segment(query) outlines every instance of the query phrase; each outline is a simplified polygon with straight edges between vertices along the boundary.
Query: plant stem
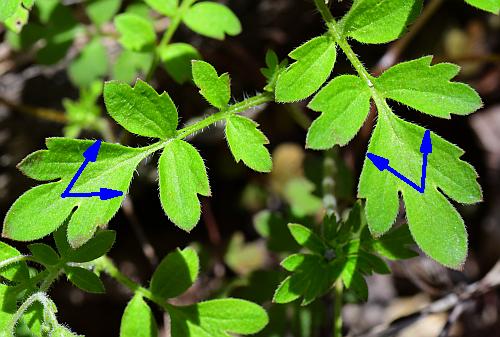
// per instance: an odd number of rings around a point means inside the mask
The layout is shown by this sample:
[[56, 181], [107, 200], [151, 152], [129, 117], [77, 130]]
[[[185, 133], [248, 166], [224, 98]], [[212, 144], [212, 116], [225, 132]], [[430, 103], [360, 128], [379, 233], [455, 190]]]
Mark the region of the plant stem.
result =
[[342, 315], [343, 293], [343, 285], [340, 279], [335, 283], [334, 304], [334, 310], [333, 314], [334, 316], [333, 325], [334, 323], [333, 330], [333, 337], [342, 337]]
[[146, 82], [149, 82], [152, 78], [157, 67], [160, 61], [160, 51], [168, 45], [171, 41], [174, 35], [180, 24], [185, 13], [191, 6], [196, 0], [184, 0], [181, 5], [177, 10], [174, 16], [171, 20], [170, 24], [159, 43], [155, 50], [155, 54], [150, 68], [146, 77]]

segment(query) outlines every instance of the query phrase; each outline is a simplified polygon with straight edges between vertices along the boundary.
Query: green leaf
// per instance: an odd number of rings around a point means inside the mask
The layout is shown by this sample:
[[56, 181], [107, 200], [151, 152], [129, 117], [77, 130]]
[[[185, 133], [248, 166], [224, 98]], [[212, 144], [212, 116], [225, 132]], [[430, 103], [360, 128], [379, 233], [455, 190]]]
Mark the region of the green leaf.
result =
[[88, 87], [95, 81], [106, 75], [108, 71], [108, 58], [106, 49], [102, 44], [100, 38], [95, 38], [83, 48], [81, 52], [71, 63], [68, 68], [68, 74], [72, 82], [79, 87]]
[[18, 6], [14, 14], [9, 17], [5, 20], [5, 26], [10, 30], [16, 33], [20, 33], [25, 24], [28, 22], [29, 15], [29, 11], [22, 6]]
[[135, 14], [128, 13], [124, 13], [115, 17], [114, 22], [117, 30], [121, 35], [119, 42], [127, 49], [134, 51], [143, 51], [152, 48], [156, 40], [156, 34], [153, 25], [151, 21]]
[[235, 14], [227, 7], [221, 4], [213, 2], [201, 2], [192, 6], [184, 15], [182, 19], [185, 24], [192, 30], [197, 33], [212, 38], [222, 40], [224, 39], [225, 35], [235, 36], [241, 33], [241, 23]]
[[[156, 296], [163, 299], [169, 299], [180, 295], [186, 291], [196, 280], [199, 270], [199, 261], [197, 253], [191, 248], [188, 247], [183, 250], [178, 249], [168, 254], [161, 262], [155, 271], [152, 277], [150, 287], [151, 292]], [[171, 276], [175, 274], [175, 278]]]
[[306, 142], [308, 148], [319, 150], [329, 149], [335, 145], [344, 146], [355, 136], [360, 129], [369, 114], [371, 94], [369, 89], [362, 79], [356, 76], [350, 75], [342, 75], [334, 79], [317, 94], [309, 104], [308, 107], [314, 111], [321, 112], [321, 116], [314, 121], [308, 131]]
[[192, 62], [192, 73], [195, 84], [200, 90], [201, 95], [212, 105], [222, 110], [227, 108], [231, 96], [230, 81], [230, 76], [226, 72], [219, 77], [216, 70], [213, 66], [206, 62], [198, 60], [196, 60]]
[[177, 83], [181, 84], [191, 80], [191, 61], [201, 59], [201, 56], [195, 48], [189, 44], [183, 43], [174, 43], [166, 46], [159, 50], [160, 57], [167, 72]]
[[368, 286], [365, 279], [364, 278], [359, 272], [355, 272], [353, 275], [351, 284], [349, 288], [350, 288], [361, 301], [366, 301], [368, 298]]
[[345, 37], [351, 37], [362, 43], [385, 43], [397, 39], [405, 30], [407, 25], [414, 14], [414, 7], [421, 7], [421, 0], [359, 0], [354, 2], [350, 10], [340, 22]]
[[292, 236], [287, 226], [287, 221], [279, 214], [275, 212], [271, 212], [268, 210], [264, 210], [255, 215], [254, 220], [254, 227], [259, 234], [266, 239], [267, 245], [270, 250], [276, 252], [293, 252], [299, 250], [300, 246], [296, 242]]
[[172, 306], [169, 310], [171, 321], [171, 332], [172, 336], [181, 337], [226, 337], [230, 333], [245, 335], [257, 333], [267, 325], [268, 321], [268, 316], [264, 309], [256, 304], [243, 300], [228, 298], [208, 301], [189, 306], [181, 307], [176, 307]]
[[[472, 166], [459, 160], [464, 151], [435, 134], [432, 134], [433, 151], [429, 156], [426, 187], [425, 193], [421, 194], [386, 171], [379, 171], [369, 160], [365, 160], [360, 180], [358, 192], [360, 198], [366, 198], [366, 215], [370, 230], [376, 237], [389, 230], [394, 222], [399, 210], [398, 192], [402, 193], [406, 208], [406, 214], [411, 232], [416, 242], [425, 253], [446, 266], [457, 268], [464, 262], [467, 252], [467, 235], [462, 218], [442, 193], [458, 202], [468, 204], [478, 202], [483, 198], [480, 187], [476, 181], [477, 175]], [[389, 159], [391, 167], [400, 172], [413, 181], [420, 181], [422, 161], [422, 155], [419, 151], [424, 129], [420, 127], [402, 120], [390, 112], [384, 112], [379, 118], [369, 146], [368, 151]]]
[[20, 5], [21, 4], [21, 0], [2, 0], [0, 4], [0, 21], [4, 21], [8, 18], [15, 14], [15, 13], [17, 9]]
[[286, 185], [284, 191], [284, 197], [290, 205], [293, 215], [298, 217], [311, 216], [317, 214], [322, 207], [322, 199], [312, 193], [317, 189], [315, 185], [304, 177], [298, 177], [290, 180]]
[[379, 254], [391, 260], [399, 260], [412, 258], [418, 256], [418, 253], [409, 247], [415, 244], [407, 225], [402, 225], [392, 229], [384, 235], [371, 243], [371, 247]]
[[[19, 282], [29, 279], [29, 274], [27, 264], [23, 261], [20, 262], [14, 263], [0, 269], [0, 276], [10, 281]], [[8, 259], [22, 255], [18, 250], [5, 243], [0, 241], [0, 261], [4, 261]]]
[[11, 321], [12, 320], [17, 309], [17, 297], [18, 293], [14, 291], [13, 292], [13, 288], [0, 283], [0, 308], [3, 310], [0, 310], [0, 331], [4, 332], [7, 331]]
[[292, 51], [289, 56], [296, 61], [280, 74], [277, 81], [275, 94], [277, 102], [289, 102], [298, 101], [307, 98], [320, 88], [330, 75], [333, 69], [336, 58], [336, 44], [330, 36], [325, 35], [314, 38]]
[[63, 325], [57, 325], [50, 333], [50, 337], [85, 337], [82, 335], [78, 335], [74, 333]]
[[145, 0], [145, 1], [151, 8], [160, 13], [166, 16], [170, 16], [171, 17], [175, 15], [178, 9], [178, 0]]
[[98, 27], [111, 20], [116, 14], [120, 8], [122, 0], [88, 0], [85, 4], [85, 10], [88, 16], [94, 24]]
[[145, 53], [133, 52], [129, 50], [123, 50], [116, 60], [113, 66], [112, 73], [113, 79], [124, 82], [130, 83], [136, 80], [139, 72], [143, 74], [147, 73], [151, 65], [153, 58], [153, 53]]
[[431, 66], [432, 56], [427, 56], [419, 59], [401, 63], [391, 68], [381, 75], [375, 82], [376, 88], [386, 97], [400, 102], [420, 111], [437, 117], [450, 118], [450, 114], [467, 115], [479, 109], [482, 105], [481, 97], [469, 86], [462, 83], [450, 82], [450, 80], [458, 74], [460, 68], [454, 64], [442, 63]]
[[497, 0], [464, 0], [469, 4], [485, 11], [487, 11], [498, 15], [500, 12], [500, 2]]
[[58, 263], [60, 258], [58, 254], [54, 250], [53, 248], [45, 244], [41, 243], [28, 244], [28, 248], [31, 252], [34, 258], [36, 259], [46, 266], [52, 266]]
[[177, 110], [169, 95], [165, 92], [160, 95], [149, 85], [141, 80], [138, 80], [133, 88], [128, 84], [115, 81], [105, 83], [104, 90], [104, 100], [109, 114], [121, 125], [130, 132], [147, 137], [152, 137], [164, 139], [175, 137], [178, 120]]
[[104, 293], [105, 291], [104, 286], [98, 276], [93, 272], [83, 268], [79, 267], [70, 267], [72, 266], [64, 266], [64, 270], [67, 276], [68, 280], [77, 287], [84, 291], [91, 293]]
[[159, 174], [160, 196], [161, 204], [167, 215], [173, 223], [185, 231], [189, 231], [196, 225], [199, 220], [201, 211], [200, 204], [197, 195], [210, 196], [210, 188], [205, 166], [203, 160], [196, 149], [188, 143], [181, 140], [174, 139], [165, 147], [159, 161]]
[[304, 226], [299, 224], [294, 224], [292, 223], [288, 225], [290, 232], [296, 241], [302, 246], [307, 248], [313, 252], [318, 252], [316, 253], [322, 254], [325, 248], [324, 244], [320, 237], [316, 234], [310, 229]]
[[158, 328], [152, 312], [150, 308], [139, 293], [136, 293], [126, 306], [121, 322], [120, 329], [120, 337], [156, 337], [158, 334]]
[[72, 249], [66, 252], [65, 256], [63, 256], [65, 260], [73, 262], [82, 263], [92, 261], [106, 254], [110, 250], [113, 245], [115, 241], [116, 235], [115, 231], [109, 230], [101, 230], [91, 239], [81, 246], [76, 249]]
[[270, 172], [272, 168], [272, 163], [271, 156], [264, 144], [268, 144], [269, 142], [267, 138], [258, 128], [258, 124], [250, 119], [236, 115], [231, 115], [226, 121], [226, 135], [229, 146], [234, 157], [237, 163], [241, 160], [249, 167], [254, 170], [260, 172]]
[[[5, 218], [2, 236], [21, 241], [30, 241], [39, 239], [53, 232], [64, 222], [76, 206], [68, 225], [68, 240], [74, 248], [80, 246], [91, 238], [97, 227], [107, 223], [119, 209], [123, 196], [107, 200], [96, 198], [61, 198], [61, 194], [65, 189], [81, 165], [83, 160], [82, 154], [94, 142], [86, 140], [74, 140], [62, 138], [49, 138], [46, 142], [48, 150], [43, 150], [33, 153], [24, 159], [19, 165], [19, 169], [25, 174], [31, 178], [43, 181], [60, 180], [40, 185], [26, 192], [12, 205]], [[136, 167], [146, 155], [141, 150], [108, 143], [102, 143], [97, 161], [88, 165], [74, 186], [73, 191], [78, 192], [98, 191], [102, 187], [118, 190], [126, 193]]]

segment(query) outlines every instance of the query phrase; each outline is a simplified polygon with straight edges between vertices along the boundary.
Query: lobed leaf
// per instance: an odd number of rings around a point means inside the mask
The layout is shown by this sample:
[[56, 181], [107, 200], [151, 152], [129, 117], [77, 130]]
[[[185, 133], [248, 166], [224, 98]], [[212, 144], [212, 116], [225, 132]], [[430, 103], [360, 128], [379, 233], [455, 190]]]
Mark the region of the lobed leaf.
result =
[[212, 38], [222, 40], [224, 39], [225, 35], [235, 36], [241, 33], [241, 24], [238, 18], [228, 7], [218, 3], [212, 2], [200, 2], [189, 8], [182, 18], [183, 22], [192, 30], [197, 33]]
[[[68, 239], [72, 247], [79, 247], [90, 239], [98, 226], [105, 225], [114, 215], [120, 206], [123, 196], [107, 200], [101, 200], [97, 198], [61, 198], [61, 194], [79, 168], [83, 161], [83, 152], [94, 142], [87, 140], [76, 140], [61, 138], [49, 138], [46, 143], [48, 149], [35, 152], [24, 159], [19, 165], [19, 169], [29, 177], [42, 181], [59, 180], [38, 186], [26, 192], [14, 202], [5, 217], [2, 236], [25, 242], [39, 239], [51, 233], [59, 227], [68, 217], [72, 213], [68, 226]], [[115, 189], [126, 193], [136, 167], [145, 156], [141, 150], [114, 144], [102, 143], [97, 160], [85, 169], [73, 188], [73, 192], [81, 192], [98, 191], [102, 187]], [[36, 218], [35, 214], [44, 214]]]
[[121, 320], [120, 331], [120, 337], [156, 337], [158, 334], [158, 328], [152, 312], [148, 304], [144, 300], [140, 294], [136, 293], [132, 299], [129, 302], [126, 307]]
[[200, 94], [212, 105], [222, 110], [227, 108], [231, 96], [230, 81], [230, 76], [226, 72], [219, 77], [214, 67], [208, 63], [200, 60], [196, 60], [192, 62], [192, 71], [193, 79], [197, 87], [200, 88]]
[[356, 76], [350, 75], [343, 75], [336, 78], [318, 92], [309, 104], [308, 107], [314, 111], [321, 112], [321, 116], [313, 122], [308, 131], [306, 142], [306, 146], [312, 149], [321, 150], [328, 149], [336, 145], [344, 146], [356, 135], [369, 114], [371, 94], [369, 89], [362, 79]]
[[175, 225], [186, 231], [190, 231], [199, 221], [201, 209], [197, 195], [210, 196], [210, 188], [205, 166], [203, 160], [196, 149], [188, 143], [181, 140], [174, 139], [165, 147], [159, 161], [159, 174], [160, 196], [161, 203], [167, 215]]
[[109, 114], [121, 125], [130, 132], [147, 137], [153, 137], [163, 139], [175, 137], [178, 120], [177, 110], [169, 95], [165, 91], [160, 95], [148, 84], [142, 80], [138, 80], [133, 88], [128, 84], [115, 81], [105, 83], [104, 90], [104, 100]]
[[143, 51], [152, 48], [156, 40], [156, 34], [153, 25], [151, 21], [138, 15], [130, 13], [124, 13], [115, 17], [114, 21], [117, 31], [121, 34], [119, 41], [126, 49], [133, 51]]
[[422, 0], [359, 0], [354, 2], [349, 12], [343, 18], [340, 23], [342, 27], [344, 36], [353, 38], [362, 43], [386, 43], [396, 39], [403, 33], [407, 25], [415, 16], [415, 10], [419, 11], [422, 5]]
[[227, 337], [229, 333], [245, 335], [256, 333], [263, 329], [268, 322], [268, 317], [264, 309], [256, 304], [243, 300], [228, 298], [208, 301], [189, 306], [181, 307], [170, 307], [169, 312], [171, 319], [171, 330], [172, 336], [181, 337]]
[[375, 81], [376, 88], [386, 97], [407, 105], [417, 110], [437, 117], [450, 118], [450, 114], [467, 115], [479, 109], [482, 105], [481, 97], [469, 86], [462, 83], [450, 82], [450, 80], [458, 74], [460, 68], [454, 64], [442, 63], [432, 66], [431, 67], [432, 55], [418, 59], [398, 64], [385, 72]]
[[[369, 160], [365, 160], [359, 184], [358, 192], [359, 198], [366, 198], [366, 215], [370, 230], [377, 237], [390, 229], [396, 218], [399, 208], [398, 192], [401, 192], [406, 206], [406, 213], [410, 230], [416, 242], [423, 251], [431, 257], [446, 266], [457, 268], [464, 262], [467, 252], [467, 235], [462, 218], [442, 193], [461, 203], [474, 203], [482, 200], [482, 192], [476, 180], [477, 175], [472, 166], [459, 159], [464, 151], [435, 134], [432, 134], [433, 151], [429, 156], [426, 191], [422, 194], [387, 172], [378, 170]], [[416, 125], [404, 121], [392, 114], [380, 116], [367, 151], [383, 156], [389, 160], [392, 167], [413, 181], [420, 181], [422, 160], [422, 155], [419, 151], [424, 129]]]
[[312, 39], [294, 50], [289, 54], [290, 58], [297, 61], [292, 64], [283, 72], [279, 76], [276, 85], [275, 94], [277, 102], [289, 102], [298, 101], [307, 98], [320, 88], [330, 75], [333, 69], [336, 58], [336, 44], [330, 36], [324, 35]]
[[267, 137], [257, 128], [258, 124], [247, 118], [236, 115], [231, 115], [226, 121], [226, 128], [225, 128], [227, 140], [231, 151], [237, 163], [241, 160], [249, 167], [254, 170], [260, 172], [270, 172], [272, 168], [272, 162], [270, 153], [264, 145], [269, 143]]
[[155, 271], [151, 280], [150, 289], [152, 293], [160, 298], [167, 299], [179, 296], [192, 286], [196, 279], [199, 271], [199, 261], [197, 253], [193, 249], [188, 247], [183, 250], [178, 249], [168, 254], [161, 262]]

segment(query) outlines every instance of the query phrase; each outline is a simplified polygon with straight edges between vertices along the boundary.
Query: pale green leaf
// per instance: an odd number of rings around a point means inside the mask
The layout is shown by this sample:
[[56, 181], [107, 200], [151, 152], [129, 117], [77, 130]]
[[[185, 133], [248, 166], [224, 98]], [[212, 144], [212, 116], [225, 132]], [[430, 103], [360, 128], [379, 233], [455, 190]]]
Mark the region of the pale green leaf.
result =
[[225, 35], [235, 36], [241, 33], [241, 23], [237, 17], [227, 6], [213, 2], [201, 2], [192, 6], [183, 16], [183, 21], [190, 29], [199, 34], [216, 39], [224, 39]]
[[314, 111], [321, 112], [321, 116], [314, 121], [308, 131], [306, 142], [308, 148], [319, 150], [328, 149], [336, 145], [344, 146], [356, 135], [369, 114], [371, 93], [368, 87], [361, 78], [351, 75], [343, 75], [334, 79], [317, 94], [309, 104], [308, 107]]
[[458, 74], [460, 68], [454, 64], [442, 63], [431, 66], [432, 56], [428, 56], [419, 59], [401, 63], [391, 68], [381, 75], [375, 82], [376, 88], [386, 97], [402, 103], [422, 112], [435, 116], [445, 118], [450, 118], [450, 114], [467, 115], [479, 109], [482, 105], [481, 99], [477, 93], [469, 86], [462, 83], [450, 82], [450, 80]]
[[175, 15], [178, 9], [178, 0], [145, 0], [145, 1], [151, 8], [160, 13], [164, 15], [169, 16], [171, 17]]
[[121, 34], [119, 41], [126, 49], [133, 51], [143, 51], [152, 48], [156, 40], [156, 34], [153, 25], [151, 21], [135, 14], [128, 13], [124, 13], [115, 17], [114, 21], [117, 31]]
[[487, 11], [498, 15], [500, 12], [500, 1], [498, 0], [464, 0], [469, 4], [485, 11]]
[[363, 43], [385, 43], [396, 39], [404, 32], [408, 23], [413, 19], [415, 8], [421, 9], [421, 0], [359, 0], [354, 2], [350, 10], [343, 18], [340, 23], [343, 30], [343, 35], [347, 37], [351, 37]]
[[195, 48], [189, 44], [183, 43], [173, 43], [159, 50], [160, 57], [165, 68], [168, 73], [176, 82], [181, 84], [191, 79], [191, 61], [201, 59], [201, 56]]
[[228, 298], [208, 301], [189, 306], [181, 307], [172, 307], [169, 311], [171, 319], [171, 332], [172, 336], [181, 337], [229, 337], [228, 333], [233, 333], [243, 335], [253, 334], [258, 332], [264, 328], [268, 322], [268, 316], [264, 309], [256, 304], [243, 300]]
[[[37, 151], [26, 158], [19, 165], [20, 170], [31, 178], [43, 181], [60, 180], [40, 185], [26, 192], [16, 200], [5, 217], [2, 236], [21, 241], [30, 241], [39, 239], [49, 234], [59, 227], [72, 211], [77, 206], [68, 224], [68, 240], [74, 248], [80, 246], [91, 238], [97, 227], [107, 223], [119, 209], [123, 196], [107, 200], [101, 200], [95, 197], [91, 198], [61, 198], [62, 193], [83, 162], [83, 152], [94, 142], [86, 140], [73, 140], [61, 138], [50, 138], [46, 141], [48, 150]], [[141, 150], [114, 144], [102, 143], [97, 161], [89, 164], [80, 177], [73, 188], [73, 192], [87, 192], [98, 191], [102, 187], [122, 191], [126, 194], [135, 169], [138, 164], [146, 155]]]
[[[199, 261], [197, 253], [193, 249], [188, 247], [183, 250], [178, 249], [168, 254], [161, 262], [155, 271], [152, 277], [150, 287], [151, 292], [156, 296], [163, 299], [167, 299], [179, 296], [187, 290], [196, 280], [199, 270]], [[171, 276], [175, 274], [175, 278]]]
[[103, 283], [95, 273], [89, 270], [79, 267], [74, 267], [66, 265], [64, 267], [64, 271], [66, 274], [69, 281], [74, 285], [82, 290], [86, 292], [93, 293], [104, 293], [105, 291]]
[[147, 53], [133, 52], [129, 50], [123, 50], [116, 60], [113, 66], [112, 73], [112, 78], [116, 80], [129, 83], [134, 82], [137, 78], [139, 73], [146, 74], [150, 67], [153, 60], [153, 53]]
[[[467, 252], [467, 235], [462, 218], [442, 193], [457, 202], [469, 204], [482, 200], [482, 193], [480, 187], [476, 181], [477, 175], [472, 166], [459, 159], [464, 151], [435, 134], [431, 135], [433, 151], [429, 156], [425, 194], [420, 193], [386, 171], [379, 171], [369, 160], [365, 160], [359, 184], [358, 194], [360, 198], [366, 198], [366, 216], [371, 232], [378, 236], [389, 230], [396, 219], [399, 209], [398, 191], [402, 193], [406, 208], [406, 214], [411, 232], [416, 242], [424, 252], [437, 261], [447, 266], [457, 268], [464, 262]], [[422, 162], [422, 154], [419, 150], [424, 132], [423, 128], [404, 121], [389, 112], [385, 112], [379, 118], [369, 146], [368, 151], [389, 159], [391, 167], [415, 182], [420, 182]]]
[[317, 37], [305, 43], [291, 52], [288, 56], [297, 62], [292, 64], [283, 72], [279, 75], [276, 87], [275, 95], [278, 102], [289, 102], [298, 101], [307, 98], [320, 88], [323, 83], [327, 80], [331, 73], [336, 59], [336, 44], [330, 36], [325, 35]]
[[68, 68], [68, 74], [72, 82], [79, 87], [88, 87], [95, 81], [106, 75], [108, 71], [108, 58], [106, 49], [102, 44], [100, 38], [95, 38], [85, 46], [80, 53], [71, 63]]
[[201, 95], [212, 105], [222, 110], [227, 108], [231, 95], [230, 82], [230, 78], [229, 74], [225, 73], [220, 76], [218, 76], [217, 72], [213, 66], [206, 62], [198, 60], [192, 61], [192, 73], [195, 84], [200, 90]]
[[139, 293], [136, 293], [127, 305], [123, 314], [120, 327], [120, 337], [156, 337], [158, 334], [158, 330], [156, 322], [152, 312], [150, 308]]
[[316, 188], [315, 185], [304, 177], [298, 177], [290, 180], [286, 185], [283, 193], [286, 200], [290, 205], [292, 214], [300, 218], [306, 216], [311, 216], [317, 214], [322, 207], [322, 202], [321, 198], [313, 194]]
[[28, 21], [29, 15], [29, 11], [22, 6], [18, 6], [14, 14], [5, 19], [5, 26], [10, 30], [16, 33], [20, 33], [23, 27]]
[[177, 110], [169, 95], [165, 91], [160, 95], [149, 85], [141, 80], [138, 80], [133, 88], [128, 84], [115, 81], [105, 83], [104, 90], [104, 100], [109, 114], [121, 125], [130, 132], [143, 136], [165, 139], [173, 137], [176, 131], [178, 120]]
[[15, 14], [15, 13], [17, 9], [20, 5], [21, 4], [21, 0], [2, 0], [0, 3], [0, 21], [4, 21], [8, 18]]
[[120, 8], [122, 0], [87, 0], [85, 4], [85, 10], [88, 16], [94, 24], [98, 27], [107, 22], [111, 20], [116, 14]]
[[205, 166], [204, 162], [197, 150], [190, 144], [181, 140], [172, 140], [164, 149], [159, 161], [159, 174], [160, 196], [161, 203], [167, 215], [173, 223], [184, 230], [189, 231], [196, 225], [199, 220], [201, 211], [200, 204], [197, 195], [210, 196], [210, 188]]
[[17, 300], [18, 292], [14, 291], [14, 288], [0, 283], [0, 334], [6, 331], [10, 324], [11, 320], [12, 320], [17, 309]]
[[237, 115], [233, 115], [226, 120], [226, 135], [229, 146], [234, 157], [237, 163], [241, 160], [249, 167], [254, 170], [260, 172], [270, 172], [272, 168], [272, 161], [268, 149], [263, 145], [269, 143], [267, 138], [258, 128], [258, 124], [247, 118]]

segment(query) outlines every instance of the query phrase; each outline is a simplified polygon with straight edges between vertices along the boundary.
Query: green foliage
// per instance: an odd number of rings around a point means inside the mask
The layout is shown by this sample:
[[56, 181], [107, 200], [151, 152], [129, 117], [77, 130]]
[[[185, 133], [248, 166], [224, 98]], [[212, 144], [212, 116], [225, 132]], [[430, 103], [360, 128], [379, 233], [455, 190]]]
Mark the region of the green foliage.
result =
[[181, 140], [171, 140], [164, 149], [159, 161], [159, 174], [160, 196], [161, 203], [167, 215], [176, 225], [189, 232], [196, 225], [199, 220], [201, 211], [200, 204], [197, 195], [210, 196], [210, 188], [205, 166], [202, 158], [196, 149], [188, 143]]
[[191, 45], [184, 43], [173, 43], [159, 50], [160, 55], [163, 65], [168, 73], [177, 83], [181, 84], [191, 80], [191, 61], [201, 59], [201, 56], [197, 50]]
[[122, 3], [122, 0], [87, 0], [85, 4], [85, 10], [88, 16], [94, 24], [98, 27], [111, 20], [115, 16], [119, 9]]
[[140, 294], [135, 294], [126, 307], [121, 321], [120, 330], [120, 337], [155, 337], [158, 335], [158, 331], [155, 319], [151, 310]]
[[234, 157], [237, 162], [241, 160], [249, 167], [258, 172], [270, 172], [272, 168], [272, 161], [269, 152], [264, 145], [269, 143], [269, 142], [265, 135], [257, 128], [258, 124], [247, 118], [235, 115], [227, 119], [226, 126], [226, 135], [229, 146]]
[[[28, 267], [24, 261], [11, 264], [5, 267], [0, 269], [0, 277], [4, 278], [7, 280], [17, 282], [23, 281], [29, 277]], [[0, 242], [0, 261], [4, 261], [8, 259], [20, 256], [21, 254], [18, 250], [6, 244], [7, 243]]]
[[121, 35], [119, 42], [123, 45], [123, 47], [129, 50], [138, 52], [150, 49], [152, 48], [156, 40], [156, 36], [153, 25], [151, 21], [138, 15], [130, 13], [124, 13], [115, 17], [114, 21], [116, 28]]
[[152, 8], [156, 11], [164, 15], [169, 16], [174, 16], [176, 12], [178, 9], [178, 0], [145, 0], [146, 3]]
[[385, 43], [397, 39], [404, 31], [407, 25], [415, 15], [415, 11], [419, 12], [422, 5], [422, 0], [360, 0], [355, 1], [349, 12], [345, 15], [340, 23], [344, 37], [351, 37], [362, 43]]
[[190, 29], [199, 34], [216, 39], [224, 39], [225, 35], [235, 36], [241, 33], [241, 25], [239, 20], [235, 14], [227, 7], [221, 4], [213, 2], [199, 2], [190, 7], [183, 17], [183, 21]]
[[202, 61], [192, 61], [192, 72], [194, 81], [197, 87], [200, 88], [200, 94], [212, 105], [222, 110], [227, 108], [231, 96], [230, 81], [230, 77], [228, 73], [225, 73], [220, 76], [218, 76], [217, 72], [213, 66], [206, 62]]
[[87, 87], [81, 88], [79, 100], [75, 101], [68, 99], [63, 99], [63, 105], [65, 109], [68, 122], [64, 130], [64, 135], [69, 138], [75, 138], [79, 136], [83, 129], [87, 129], [102, 130], [104, 122], [100, 117], [101, 111], [98, 101], [102, 94], [103, 88], [102, 82], [96, 81], [91, 84]]
[[164, 139], [174, 137], [177, 126], [178, 119], [176, 107], [168, 94], [164, 92], [160, 95], [150, 86], [145, 82], [138, 80], [133, 88], [127, 84], [114, 81], [106, 83], [104, 87], [104, 98], [107, 110], [112, 117], [121, 125], [130, 132], [147, 137], [154, 137]]
[[153, 55], [150, 53], [133, 52], [129, 50], [123, 50], [117, 59], [113, 66], [112, 73], [113, 79], [124, 82], [130, 83], [136, 80], [139, 72], [145, 74], [149, 69], [153, 59]]
[[462, 83], [450, 82], [450, 80], [458, 74], [460, 68], [454, 64], [442, 63], [431, 66], [432, 56], [428, 56], [419, 59], [398, 64], [385, 72], [375, 81], [375, 88], [387, 98], [400, 102], [420, 111], [437, 117], [450, 118], [450, 114], [467, 115], [479, 109], [482, 105], [479, 95], [469, 86]]
[[64, 269], [68, 279], [74, 285], [84, 291], [91, 293], [104, 293], [105, 291], [104, 286], [98, 276], [93, 272], [81, 267], [74, 267], [66, 265]]
[[336, 58], [336, 46], [334, 40], [328, 35], [324, 35], [313, 39], [300, 46], [289, 54], [290, 58], [296, 61], [280, 74], [277, 81], [275, 94], [277, 102], [289, 102], [298, 101], [306, 98], [319, 89], [329, 76], [334, 66]]
[[500, 14], [500, 2], [497, 0], [464, 0], [471, 5], [494, 14]]
[[79, 87], [88, 87], [95, 81], [100, 79], [108, 73], [108, 63], [107, 52], [105, 48], [102, 44], [99, 38], [95, 38], [83, 48], [79, 56], [75, 58], [68, 68], [68, 74], [72, 82]]
[[59, 255], [55, 252], [53, 248], [45, 244], [40, 243], [28, 244], [28, 248], [31, 252], [33, 257], [41, 263], [46, 266], [50, 266], [55, 265], [59, 262]]

